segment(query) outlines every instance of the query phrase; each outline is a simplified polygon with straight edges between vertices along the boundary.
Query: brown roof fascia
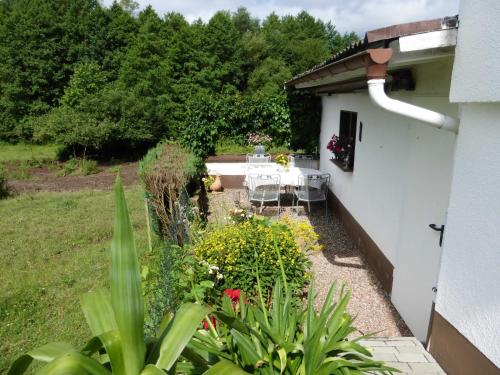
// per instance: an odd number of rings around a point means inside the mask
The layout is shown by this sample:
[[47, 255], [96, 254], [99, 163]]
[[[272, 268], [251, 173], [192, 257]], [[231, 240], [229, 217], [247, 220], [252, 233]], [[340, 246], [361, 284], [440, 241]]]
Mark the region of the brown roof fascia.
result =
[[357, 54], [324, 66], [320, 68], [288, 82], [287, 83], [288, 86], [295, 85], [303, 82], [320, 79], [330, 75], [334, 75], [366, 67], [370, 78], [379, 78], [381, 74], [385, 75], [387, 64], [391, 57], [393, 52], [391, 48], [377, 48], [375, 49], [368, 49]]
[[434, 31], [442, 29], [442, 25], [443, 19], [439, 18], [439, 19], [428, 20], [389, 26], [378, 29], [372, 30], [367, 32], [365, 37], [368, 43], [376, 42], [383, 40], [389, 40], [401, 37], [403, 36]]

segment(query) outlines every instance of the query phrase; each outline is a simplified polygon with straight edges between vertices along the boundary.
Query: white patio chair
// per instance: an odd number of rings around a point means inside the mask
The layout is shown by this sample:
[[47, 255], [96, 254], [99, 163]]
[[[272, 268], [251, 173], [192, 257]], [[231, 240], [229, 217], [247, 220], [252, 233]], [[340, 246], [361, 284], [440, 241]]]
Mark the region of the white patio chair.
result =
[[310, 206], [310, 202], [325, 202], [325, 216], [327, 216], [327, 198], [330, 179], [330, 174], [319, 174], [317, 175], [311, 175], [299, 176], [299, 184], [295, 187], [293, 196], [292, 207], [294, 204], [295, 198], [297, 198], [297, 208], [300, 201], [307, 202], [308, 206], [309, 213], [311, 209]]
[[302, 168], [317, 169], [318, 165], [317, 166], [317, 162], [312, 155], [306, 155], [299, 154], [295, 155], [290, 155], [289, 158], [289, 162], [295, 167]]
[[264, 203], [277, 201], [278, 205], [278, 217], [280, 213], [280, 175], [258, 174], [249, 174], [247, 186], [248, 198], [250, 202], [260, 202], [260, 206], [259, 213], [262, 213]]
[[248, 154], [247, 153], [246, 158], [247, 163], [269, 163], [271, 160], [271, 156], [268, 154]]

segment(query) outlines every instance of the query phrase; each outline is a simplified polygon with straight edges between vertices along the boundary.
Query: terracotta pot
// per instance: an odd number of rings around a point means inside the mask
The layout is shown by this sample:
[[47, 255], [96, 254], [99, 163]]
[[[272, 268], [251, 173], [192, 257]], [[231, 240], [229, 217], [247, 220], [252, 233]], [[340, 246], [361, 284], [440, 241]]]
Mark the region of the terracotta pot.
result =
[[223, 189], [220, 177], [218, 174], [215, 179], [215, 180], [210, 187], [210, 190], [213, 192], [221, 192]]

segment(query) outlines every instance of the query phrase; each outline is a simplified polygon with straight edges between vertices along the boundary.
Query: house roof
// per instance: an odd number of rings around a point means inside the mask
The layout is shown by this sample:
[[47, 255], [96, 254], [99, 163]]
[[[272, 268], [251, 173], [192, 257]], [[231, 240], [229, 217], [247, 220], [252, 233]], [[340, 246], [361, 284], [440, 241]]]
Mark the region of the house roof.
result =
[[362, 40], [354, 43], [345, 49], [333, 55], [325, 61], [298, 75], [286, 82], [286, 86], [292, 86], [312, 79], [323, 71], [330, 71], [333, 66], [341, 62], [344, 63], [353, 57], [365, 53], [369, 50], [388, 47], [390, 42], [405, 36], [419, 34], [448, 29], [458, 28], [458, 15], [454, 16], [429, 20], [400, 24], [394, 25], [373, 30], [367, 32]]

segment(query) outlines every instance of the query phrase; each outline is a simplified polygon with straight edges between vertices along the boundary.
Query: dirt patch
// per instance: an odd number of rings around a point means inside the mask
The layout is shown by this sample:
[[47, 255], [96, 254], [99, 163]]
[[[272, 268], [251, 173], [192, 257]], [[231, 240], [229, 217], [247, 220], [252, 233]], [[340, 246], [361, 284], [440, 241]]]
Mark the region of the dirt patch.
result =
[[114, 186], [117, 170], [119, 166], [123, 184], [126, 186], [135, 183], [138, 179], [137, 169], [138, 165], [137, 161], [113, 166], [105, 165], [98, 165], [102, 172], [86, 176], [80, 175], [58, 176], [58, 171], [44, 167], [42, 168], [33, 168], [29, 169], [30, 178], [25, 180], [8, 180], [8, 188], [15, 194], [23, 194], [44, 191], [49, 191], [58, 192], [65, 191], [94, 190], [103, 190], [110, 189]]

